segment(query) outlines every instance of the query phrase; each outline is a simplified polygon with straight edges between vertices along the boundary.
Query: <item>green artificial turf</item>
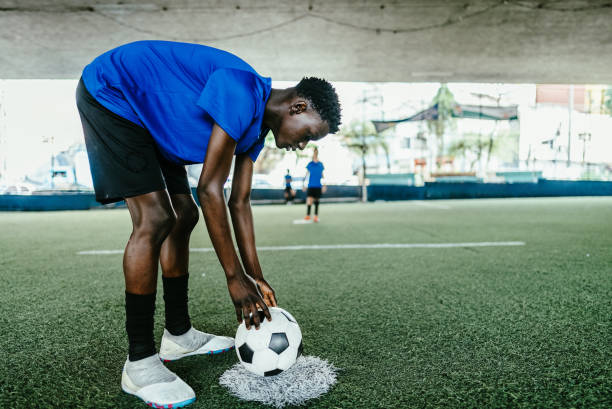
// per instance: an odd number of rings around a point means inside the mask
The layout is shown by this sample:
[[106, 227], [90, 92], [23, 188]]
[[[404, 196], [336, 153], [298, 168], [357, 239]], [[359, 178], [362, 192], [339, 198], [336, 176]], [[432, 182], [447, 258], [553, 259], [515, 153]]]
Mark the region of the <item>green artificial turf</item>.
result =
[[[525, 246], [509, 247], [402, 249], [344, 249], [259, 252], [264, 274], [277, 292], [279, 303], [298, 319], [303, 333], [306, 354], [325, 358], [341, 369], [337, 383], [330, 392], [306, 406], [316, 408], [491, 407], [557, 407], [610, 408], [612, 404], [612, 198], [551, 198], [322, 205], [319, 225], [293, 225], [292, 220], [303, 217], [303, 205], [253, 207], [259, 246], [365, 243], [436, 243], [498, 241], [525, 241]], [[123, 249], [131, 229], [127, 209], [77, 212], [0, 213], [0, 407], [129, 408], [146, 406], [120, 390], [120, 375], [126, 352], [121, 255], [77, 255], [78, 250]], [[191, 253], [190, 307], [193, 325], [205, 331], [233, 336], [237, 325], [222, 271], [214, 253]], [[216, 380], [238, 360], [233, 352], [218, 356], [190, 357], [168, 365], [195, 389], [198, 401], [191, 408], [264, 408], [260, 405], [235, 399]], [[192, 247], [211, 247], [202, 220], [192, 238]], [[156, 317], [157, 343], [164, 326], [160, 279]]]

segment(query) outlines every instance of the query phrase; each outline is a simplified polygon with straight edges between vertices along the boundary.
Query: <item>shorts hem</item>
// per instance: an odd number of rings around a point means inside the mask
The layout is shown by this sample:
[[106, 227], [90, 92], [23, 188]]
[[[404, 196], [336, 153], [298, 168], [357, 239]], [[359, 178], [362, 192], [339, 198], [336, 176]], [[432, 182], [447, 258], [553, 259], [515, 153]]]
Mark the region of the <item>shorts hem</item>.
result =
[[131, 198], [137, 196], [146, 194], [151, 193], [156, 191], [167, 190], [166, 186], [159, 188], [151, 188], [128, 192], [123, 194], [116, 194], [110, 195], [103, 197], [96, 196], [96, 201], [102, 204], [107, 204], [114, 203], [125, 200], [127, 198]]

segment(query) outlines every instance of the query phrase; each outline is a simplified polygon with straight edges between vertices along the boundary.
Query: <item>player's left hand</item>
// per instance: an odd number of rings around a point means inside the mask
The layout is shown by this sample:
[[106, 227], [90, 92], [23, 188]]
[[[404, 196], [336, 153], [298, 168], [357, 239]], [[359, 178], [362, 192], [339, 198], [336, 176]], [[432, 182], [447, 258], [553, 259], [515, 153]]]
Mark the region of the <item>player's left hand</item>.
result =
[[323, 187], [322, 185], [322, 189], [321, 192], [324, 193], [327, 191], [327, 187], [325, 184]]
[[257, 280], [256, 281], [258, 288], [263, 299], [267, 306], [272, 307], [277, 307], [277, 303], [275, 293], [272, 287], [262, 278]]

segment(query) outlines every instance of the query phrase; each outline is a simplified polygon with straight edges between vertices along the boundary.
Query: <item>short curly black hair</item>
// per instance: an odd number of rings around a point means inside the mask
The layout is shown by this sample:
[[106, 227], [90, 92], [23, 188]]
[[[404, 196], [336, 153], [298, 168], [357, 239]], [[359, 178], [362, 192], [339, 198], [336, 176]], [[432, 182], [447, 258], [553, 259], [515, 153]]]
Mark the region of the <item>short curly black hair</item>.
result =
[[314, 77], [304, 77], [295, 87], [298, 95], [309, 100], [314, 108], [319, 114], [322, 120], [326, 121], [329, 127], [329, 133], [335, 133], [338, 131], [341, 120], [341, 110], [337, 93], [332, 85], [326, 80]]

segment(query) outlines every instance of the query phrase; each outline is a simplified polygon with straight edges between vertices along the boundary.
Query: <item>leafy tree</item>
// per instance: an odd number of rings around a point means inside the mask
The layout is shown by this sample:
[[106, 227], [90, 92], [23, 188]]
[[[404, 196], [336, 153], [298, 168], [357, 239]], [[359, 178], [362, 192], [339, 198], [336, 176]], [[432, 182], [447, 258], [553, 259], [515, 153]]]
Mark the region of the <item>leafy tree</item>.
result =
[[605, 97], [604, 104], [609, 114], [612, 116], [612, 86], [609, 86], [605, 94]]
[[448, 155], [455, 157], [463, 157], [467, 158], [471, 155], [472, 159], [470, 163], [469, 171], [473, 171], [476, 163], [478, 163], [482, 157], [483, 152], [487, 149], [488, 143], [480, 139], [478, 134], [470, 132], [463, 135], [463, 138], [452, 143], [448, 148]]
[[448, 148], [448, 155], [457, 157], [471, 158], [469, 171], [473, 171], [475, 166], [482, 158], [486, 153], [486, 167], [488, 167], [489, 162], [493, 154], [503, 155], [502, 160], [508, 161], [512, 161], [516, 160], [517, 154], [516, 150], [518, 145], [518, 132], [511, 129], [499, 132], [494, 131], [485, 139], [481, 138], [480, 134], [472, 132], [464, 133], [463, 138], [452, 143]]
[[427, 120], [428, 131], [436, 136], [439, 155], [444, 154], [444, 137], [447, 130], [454, 128], [456, 125], [456, 121], [452, 115], [456, 102], [454, 96], [446, 84], [442, 83], [432, 101], [430, 106], [438, 105], [438, 114], [436, 119]]
[[270, 172], [278, 161], [283, 158], [286, 153], [286, 151], [282, 149], [278, 149], [276, 146], [273, 134], [270, 130], [265, 139], [264, 146], [257, 160], [254, 165], [254, 173], [262, 173], [266, 174]]
[[366, 168], [366, 156], [372, 152], [377, 152], [380, 148], [388, 154], [388, 146], [383, 135], [377, 133], [372, 123], [368, 121], [364, 122], [356, 121], [352, 121], [349, 125], [342, 128], [340, 132], [344, 145], [361, 157], [362, 169], [362, 186], [365, 190]]
[[304, 150], [297, 150], [294, 152], [296, 157], [296, 167], [301, 159], [310, 157], [313, 155], [313, 151], [316, 146], [315, 144], [309, 143], [305, 148]]

